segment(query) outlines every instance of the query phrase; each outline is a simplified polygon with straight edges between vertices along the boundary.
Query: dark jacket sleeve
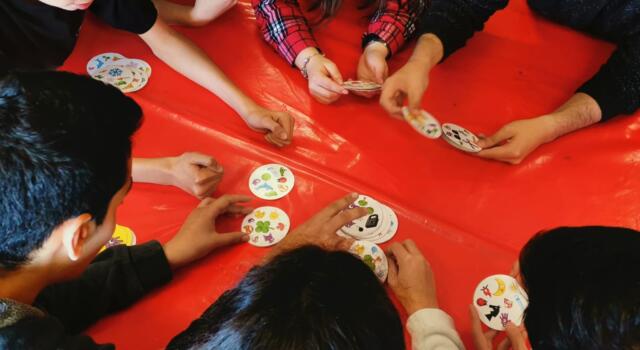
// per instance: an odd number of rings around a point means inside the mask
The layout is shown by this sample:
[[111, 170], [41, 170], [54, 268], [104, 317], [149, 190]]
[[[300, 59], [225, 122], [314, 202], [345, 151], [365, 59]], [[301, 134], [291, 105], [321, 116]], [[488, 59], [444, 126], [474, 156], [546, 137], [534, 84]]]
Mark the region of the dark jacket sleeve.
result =
[[619, 114], [631, 114], [640, 108], [640, 34], [636, 36], [619, 43], [617, 49], [609, 59], [595, 75], [594, 77], [579, 88], [577, 92], [583, 92], [594, 98], [600, 106], [602, 113], [602, 117], [601, 121], [605, 121]]
[[96, 257], [79, 279], [57, 284], [48, 287], [39, 294], [34, 305], [56, 318], [61, 322], [68, 334], [74, 334], [83, 330], [107, 314], [127, 307], [152, 290], [167, 283], [172, 277], [172, 273], [162, 247], [156, 240], [142, 245], [132, 247], [118, 246], [108, 249]]
[[423, 14], [421, 18], [417, 36], [429, 33], [435, 34], [442, 42], [444, 47], [444, 54], [443, 59], [447, 57], [458, 49], [464, 46], [467, 40], [472, 37], [475, 32], [482, 30], [486, 21], [497, 11], [506, 7], [508, 0], [432, 0], [431, 5]]

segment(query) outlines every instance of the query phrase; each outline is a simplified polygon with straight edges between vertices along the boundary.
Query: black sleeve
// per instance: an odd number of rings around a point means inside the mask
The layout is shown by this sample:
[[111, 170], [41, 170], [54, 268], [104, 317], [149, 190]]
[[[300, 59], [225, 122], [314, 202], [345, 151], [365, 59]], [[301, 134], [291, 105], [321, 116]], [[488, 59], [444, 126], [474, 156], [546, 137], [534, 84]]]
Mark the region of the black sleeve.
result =
[[508, 0], [432, 0], [430, 7], [425, 10], [421, 18], [417, 34], [418, 36], [424, 34], [431, 33], [437, 36], [443, 44], [444, 48], [444, 53], [443, 60], [458, 49], [464, 46], [467, 40], [472, 37], [475, 32], [482, 30], [486, 21], [497, 11], [506, 7]]
[[53, 285], [43, 290], [37, 298], [34, 305], [61, 321], [68, 334], [74, 334], [83, 330], [107, 314], [127, 307], [152, 290], [167, 283], [172, 277], [172, 273], [162, 247], [156, 240], [142, 245], [132, 247], [118, 246], [108, 249], [96, 257], [79, 279]]
[[578, 91], [588, 94], [598, 102], [602, 112], [602, 117], [601, 121], [605, 121], [619, 114], [631, 114], [640, 108], [640, 34], [636, 36], [620, 43], [617, 49], [592, 79], [585, 83]]
[[113, 27], [118, 29], [123, 30], [137, 34], [144, 34], [154, 25], [158, 17], [158, 13], [152, 1], [150, 0], [95, 0], [90, 9], [93, 13]]

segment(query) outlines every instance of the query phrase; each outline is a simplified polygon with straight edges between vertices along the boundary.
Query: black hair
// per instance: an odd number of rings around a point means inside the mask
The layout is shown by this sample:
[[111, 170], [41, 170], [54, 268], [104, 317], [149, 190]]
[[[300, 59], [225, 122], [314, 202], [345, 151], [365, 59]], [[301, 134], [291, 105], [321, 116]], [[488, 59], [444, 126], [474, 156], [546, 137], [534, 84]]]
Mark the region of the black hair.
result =
[[172, 340], [167, 349], [260, 350], [264, 349], [295, 350], [359, 350], [397, 350], [404, 349], [404, 334], [399, 316], [383, 287], [369, 268], [357, 258], [346, 252], [330, 252], [314, 246], [307, 246], [282, 254], [263, 266], [254, 268], [243, 279], [237, 287], [224, 293], [208, 310], [185, 331]]
[[563, 227], [539, 234], [527, 243], [520, 256], [521, 275], [529, 297], [529, 305], [525, 314], [525, 324], [533, 349], [539, 350], [554, 349], [640, 349], [640, 232], [624, 228], [594, 227]]
[[115, 88], [83, 76], [62, 72], [13, 72], [0, 78], [0, 192], [0, 268], [12, 269], [27, 262], [30, 253], [41, 247], [56, 226], [73, 217], [85, 213], [90, 213], [97, 224], [102, 222], [112, 198], [128, 180], [128, 165], [131, 152], [131, 137], [141, 124], [142, 112], [138, 105]]

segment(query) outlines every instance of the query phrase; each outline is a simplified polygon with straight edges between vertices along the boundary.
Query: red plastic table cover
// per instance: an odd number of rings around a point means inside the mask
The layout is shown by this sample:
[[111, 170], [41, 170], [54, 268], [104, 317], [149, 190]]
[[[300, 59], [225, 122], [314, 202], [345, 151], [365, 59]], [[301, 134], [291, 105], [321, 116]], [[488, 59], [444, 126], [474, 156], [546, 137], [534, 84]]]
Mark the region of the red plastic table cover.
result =
[[[537, 231], [563, 225], [615, 225], [640, 229], [640, 113], [621, 117], [562, 138], [539, 148], [518, 166], [483, 160], [455, 150], [442, 140], [431, 141], [417, 134], [407, 123], [388, 117], [376, 101], [348, 95], [332, 105], [321, 105], [309, 97], [305, 80], [261, 40], [249, 2], [244, 1], [205, 28], [175, 28], [199, 44], [242, 89], [262, 104], [274, 109], [286, 109], [296, 116], [295, 141], [282, 151], [266, 143], [261, 134], [251, 131], [237, 115], [219, 99], [163, 64], [139, 38], [88, 18], [80, 34], [79, 43], [63, 69], [83, 73], [87, 60], [98, 53], [115, 51], [132, 58], [142, 58], [153, 66], [153, 74], [147, 87], [131, 95], [142, 105], [147, 119], [135, 139], [134, 156], [143, 157], [175, 155], [188, 150], [213, 154], [225, 167], [226, 174], [216, 195], [227, 193], [251, 194], [246, 183], [252, 170], [263, 163], [276, 162], [290, 166], [296, 175], [296, 186], [290, 195], [273, 203], [288, 213], [294, 226], [348, 191], [364, 192], [391, 206], [400, 216], [399, 232], [394, 240], [414, 239], [431, 263], [436, 274], [440, 306], [452, 315], [466, 344], [471, 345], [468, 309], [476, 284], [489, 274], [508, 273], [523, 244]], [[513, 0], [505, 11], [498, 12], [466, 46], [433, 70], [423, 106], [442, 122], [455, 122], [479, 133], [490, 134], [508, 121], [548, 113], [564, 101], [605, 62], [615, 46], [549, 22], [534, 15], [523, 0]], [[222, 250], [177, 273], [171, 283], [127, 309], [100, 321], [88, 331], [98, 342], [113, 342], [121, 349], [161, 349], [226, 290], [234, 285], [268, 251], [246, 244]], [[118, 223], [132, 228], [141, 242], [156, 239], [164, 243], [175, 233], [198, 200], [175, 188], [136, 184], [118, 214]], [[345, 78], [355, 77], [361, 34], [366, 28], [365, 14], [347, 1], [336, 18], [314, 30], [323, 50], [339, 66]], [[396, 55], [389, 64], [393, 72], [410, 56], [410, 48]], [[220, 221], [220, 230], [239, 230], [240, 219]], [[256, 198], [251, 205], [258, 206], [267, 203]]]

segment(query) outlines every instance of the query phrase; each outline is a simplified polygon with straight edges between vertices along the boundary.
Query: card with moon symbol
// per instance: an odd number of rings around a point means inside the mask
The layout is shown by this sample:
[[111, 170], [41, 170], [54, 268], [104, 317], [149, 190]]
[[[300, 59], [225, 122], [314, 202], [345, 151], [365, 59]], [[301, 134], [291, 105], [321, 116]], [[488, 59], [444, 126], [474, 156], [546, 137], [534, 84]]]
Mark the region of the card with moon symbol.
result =
[[476, 288], [473, 299], [473, 304], [477, 309], [480, 320], [490, 328], [501, 331], [505, 330], [507, 324], [510, 322], [517, 326], [521, 325], [524, 312], [528, 304], [528, 297], [526, 293], [519, 284], [513, 277], [506, 275], [494, 275], [484, 279]]

